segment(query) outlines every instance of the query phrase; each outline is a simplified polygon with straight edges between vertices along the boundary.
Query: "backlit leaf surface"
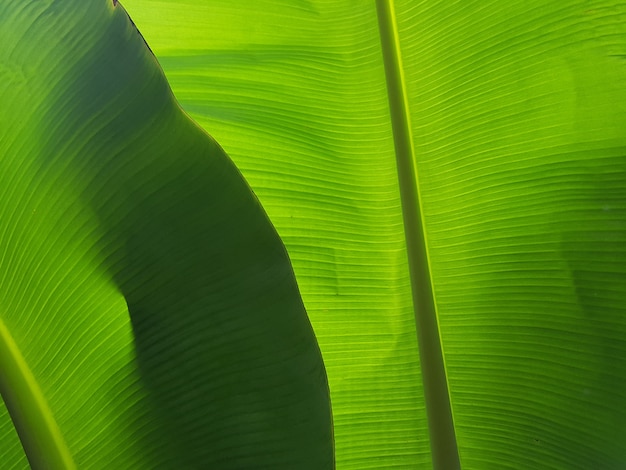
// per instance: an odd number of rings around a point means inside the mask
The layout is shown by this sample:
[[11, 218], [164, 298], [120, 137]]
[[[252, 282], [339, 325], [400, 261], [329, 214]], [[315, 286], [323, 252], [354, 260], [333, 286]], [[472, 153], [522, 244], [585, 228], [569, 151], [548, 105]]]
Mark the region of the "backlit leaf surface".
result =
[[[626, 463], [626, 319], [626, 133], [626, 4], [622, 1], [441, 2], [394, 1], [431, 268], [458, 442], [463, 468], [622, 468]], [[334, 408], [338, 468], [428, 468], [428, 435], [424, 414], [395, 161], [375, 5], [358, 1], [165, 1], [126, 0], [127, 7], [156, 54], [184, 108], [225, 146], [258, 194], [286, 244], [328, 368]]]

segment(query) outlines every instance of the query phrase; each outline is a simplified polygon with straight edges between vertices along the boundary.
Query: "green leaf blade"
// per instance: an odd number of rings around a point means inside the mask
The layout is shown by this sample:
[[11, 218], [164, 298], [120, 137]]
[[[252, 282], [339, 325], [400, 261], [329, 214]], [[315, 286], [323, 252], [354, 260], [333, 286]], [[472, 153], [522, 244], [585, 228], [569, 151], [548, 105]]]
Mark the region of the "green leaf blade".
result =
[[[464, 468], [622, 468], [624, 461], [624, 360], [624, 241], [624, 36], [622, 2], [479, 2], [396, 2], [424, 221], [459, 449]], [[135, 20], [162, 63], [184, 107], [229, 150], [263, 202], [286, 242], [327, 363], [335, 410], [339, 468], [410, 468], [430, 465], [428, 441], [394, 153], [375, 9], [352, 2], [251, 2], [234, 5], [193, 1], [144, 3], [128, 0]], [[177, 201], [158, 223], [151, 220], [162, 202], [149, 199], [151, 183], [139, 177], [145, 190], [131, 211], [122, 199], [135, 196], [132, 177], [110, 196], [107, 184], [85, 198], [81, 177], [58, 198], [48, 177], [37, 179], [37, 166], [20, 163], [20, 145], [38, 154], [20, 121], [8, 118], [23, 108], [60, 107], [57, 101], [45, 99], [50, 87], [41, 86], [40, 93], [23, 93], [24, 71], [0, 61], [0, 97], [8, 112], [0, 112], [0, 151], [16, 158], [4, 159], [1, 175], [18, 175], [19, 184], [0, 180], [0, 218], [7, 223], [0, 235], [3, 288], [2, 311], [40, 313], [43, 307], [66, 310], [63, 294], [85, 273], [99, 288], [96, 312], [110, 304], [119, 316], [121, 360], [111, 370], [135, 359], [125, 296], [141, 329], [144, 352], [163, 340], [175, 347], [175, 338], [153, 330], [143, 307], [164, 306], [163, 312], [192, 308], [193, 295], [187, 304], [150, 285], [149, 265], [163, 267], [156, 272], [183, 272], [175, 256], [153, 257], [158, 241], [131, 229], [135, 217], [153, 232], [165, 224], [165, 246], [176, 247], [175, 211], [202, 217], [205, 211], [189, 203], [191, 193]], [[63, 208], [73, 207], [79, 193], [82, 202], [72, 214], [90, 228], [78, 231], [77, 249], [48, 251], [47, 241], [58, 240]], [[138, 420], [133, 436], [153, 426], [137, 416], [154, 416], [141, 387], [129, 391], [131, 416]], [[148, 362], [147, 368], [160, 371], [150, 380], [160, 403], [178, 398], [165, 366]], [[4, 317], [29, 358], [41, 356], [28, 325]], [[60, 149], [77, 152], [75, 136], [93, 129], [79, 112]], [[29, 9], [29, 18], [41, 17], [42, 2], [24, 2], [20, 8], [0, 6], [0, 20]], [[181, 176], [164, 159], [152, 183], [158, 187]], [[47, 42], [37, 35], [28, 43], [1, 30], [1, 44], [28, 44], [29, 54]], [[93, 172], [93, 162], [84, 162], [89, 182], [124, 174], [119, 167]], [[64, 117], [59, 111], [36, 123], [50, 136]], [[105, 457], [70, 437], [67, 444], [80, 455]], [[62, 45], [70, 52], [85, 34], [77, 27]], [[25, 302], [27, 286], [47, 287], [40, 298]], [[46, 70], [59, 59], [52, 53], [36, 65]], [[65, 337], [60, 327], [50, 329], [50, 345]], [[146, 454], [167, 460], [173, 453], [151, 449]], [[193, 345], [180, 357], [206, 357]], [[59, 252], [83, 253], [63, 264]], [[180, 282], [158, 273], [156, 285]], [[32, 210], [51, 214], [38, 226]], [[53, 387], [44, 390], [53, 410], [56, 406]], [[0, 454], [15, 455], [10, 445], [3, 439]], [[119, 246], [131, 247], [135, 257], [120, 256]], [[72, 272], [73, 277], [61, 282], [55, 270]], [[67, 181], [68, 173], [53, 164], [60, 181]], [[185, 331], [190, 325], [177, 320], [172, 331]], [[29, 360], [36, 375], [50, 372]], [[134, 93], [126, 93], [116, 106], [124, 107]], [[177, 417], [161, 415], [156, 421], [176, 421]], [[155, 144], [149, 152], [159, 155], [163, 146]], [[86, 151], [95, 155], [103, 140]], [[140, 175], [146, 167], [130, 165]]]
[[[150, 10], [145, 2], [124, 2], [158, 57], [183, 107], [225, 147], [258, 195], [289, 250], [302, 294], [322, 349], [332, 392], [337, 461], [339, 468], [406, 468], [431, 464], [406, 256], [396, 169], [375, 5], [355, 7], [345, 2], [251, 2], [240, 4], [189, 2], [179, 9], [175, 3], [159, 4], [160, 11]], [[188, 30], [189, 45], [184, 45], [175, 31]], [[168, 17], [168, 28], [156, 20], [161, 17]]]
[[[524, 468], [547, 465], [581, 468], [600, 465], [617, 466], [622, 459], [622, 428], [602, 410], [605, 399], [621, 410], [625, 399], [593, 375], [606, 367], [598, 349], [606, 339], [611, 345], [606, 357], [621, 357], [623, 332], [620, 305], [625, 296], [621, 288], [622, 194], [616, 182], [622, 180], [623, 112], [620, 20], [621, 2], [599, 2], [589, 5], [574, 1], [524, 4], [471, 3], [460, 8], [440, 2], [396, 2], [400, 26], [400, 41], [407, 80], [416, 156], [440, 322], [462, 461], [466, 466]], [[215, 23], [220, 34], [189, 33], [207, 49], [227, 50], [217, 62], [197, 63], [179, 75], [183, 103], [205, 127], [219, 129], [221, 141], [228, 145], [257, 190], [276, 215], [277, 225], [292, 252], [306, 299], [342, 276], [330, 274], [330, 250], [311, 249], [306, 234], [314, 224], [292, 219], [284, 206], [293, 205], [310, 220], [332, 220], [319, 204], [306, 204], [294, 187], [317, 191], [310, 180], [322, 180], [325, 187], [335, 186], [337, 202], [345, 186], [342, 159], [318, 144], [331, 135], [363, 157], [369, 153], [356, 133], [345, 132], [346, 122], [356, 122], [354, 129], [364, 129], [363, 122], [350, 120], [361, 101], [378, 104], [385, 91], [381, 80], [367, 92], [355, 82], [349, 109], [327, 103], [341, 82], [328, 68], [303, 74], [302, 99], [284, 98], [294, 94], [266, 86], [260, 78], [248, 94], [239, 94], [249, 81], [236, 82], [267, 68], [280, 78], [298, 73], [290, 62], [295, 51], [309, 51], [303, 44], [325, 44], [325, 39], [290, 32], [292, 27], [307, 31], [298, 20], [285, 25], [271, 16], [283, 13], [258, 3], [248, 7], [261, 26], [246, 36], [247, 20], [227, 21], [239, 11], [218, 5], [215, 15], [196, 23]], [[330, 82], [324, 102], [337, 125], [331, 129], [320, 124], [317, 110], [309, 115], [310, 126], [293, 126], [302, 138], [274, 140], [284, 155], [280, 163], [302, 153], [311, 172], [293, 173], [293, 166], [263, 161], [262, 165], [249, 159], [272, 116], [303, 107], [320, 82]], [[343, 429], [343, 414], [358, 418], [360, 410], [339, 404], [337, 444], [342, 466], [363, 464], [350, 436], [360, 431], [357, 423]], [[340, 378], [354, 367], [354, 361], [335, 360], [323, 333], [326, 320], [312, 308], [314, 325], [319, 332], [325, 357], [338, 368], [329, 374], [334, 396], [340, 396]], [[166, 72], [178, 76], [172, 55], [178, 42], [152, 18], [143, 23], [160, 43]], [[275, 67], [254, 63], [268, 51], [261, 47], [274, 35], [296, 45]], [[581, 318], [582, 305], [592, 300], [608, 309], [601, 324], [612, 324], [613, 332], [587, 325]], [[329, 37], [325, 15], [342, 8], [319, 1], [306, 7], [320, 16], [316, 29]], [[316, 235], [329, 249], [349, 231], [343, 217], [335, 229]], [[320, 297], [319, 310], [345, 315], [342, 302]], [[374, 10], [360, 8], [343, 25], [346, 31]], [[620, 361], [605, 375], [606, 383], [618, 382], [624, 374]], [[390, 304], [407, 306], [408, 290], [398, 290]], [[390, 143], [376, 147], [388, 172]], [[363, 306], [368, 298], [355, 287], [352, 305]], [[592, 389], [603, 398], [576, 395], [575, 390]], [[379, 427], [391, 426], [391, 415], [380, 414]], [[598, 224], [598, 232], [578, 230], [580, 224]], [[355, 54], [364, 70], [371, 56]], [[355, 344], [353, 357], [368, 363]], [[223, 80], [226, 63], [237, 68]], [[273, 180], [290, 182], [283, 193]], [[294, 136], [290, 126], [277, 121], [277, 126]], [[599, 261], [594, 253], [605, 259], [612, 253], [617, 262]], [[589, 289], [603, 278], [609, 287]], [[594, 426], [587, 428], [586, 415], [595, 416]], [[373, 107], [363, 115], [382, 117]], [[372, 68], [369, 77], [379, 77], [380, 69]], [[354, 185], [365, 173], [354, 171]], [[569, 410], [573, 405], [579, 413], [574, 420]], [[387, 207], [380, 200], [369, 207]], [[204, 6], [192, 12], [200, 18]], [[573, 344], [585, 344], [582, 354]], [[375, 119], [379, 129], [390, 127]], [[201, 83], [196, 71], [207, 74]], [[424, 433], [423, 424], [411, 432]], [[363, 288], [374, 284], [360, 279]], [[234, 23], [237, 33], [227, 34]], [[276, 103], [270, 114], [267, 103]], [[355, 393], [370, 389], [364, 384]], [[368, 245], [370, 257], [377, 250]], [[282, 168], [291, 169], [287, 179]], [[608, 243], [598, 252], [598, 243]]]
[[[614, 2], [598, 2], [592, 7], [579, 2], [532, 2], [524, 5], [468, 4], [459, 9], [438, 1], [421, 5], [398, 1], [400, 32], [405, 60], [415, 142], [435, 288], [462, 464], [471, 468], [619, 468], [626, 461], [623, 419], [624, 350], [623, 289], [624, 191], [624, 141], [623, 85], [626, 81], [624, 64], [615, 57], [624, 46], [623, 35], [609, 33], [624, 30], [618, 14], [624, 7]], [[594, 308], [585, 305], [593, 298]]]
[[[2, 11], [3, 34], [14, 36], [15, 50], [3, 50], [0, 61], [7, 71], [23, 71], [21, 89], [8, 82], [0, 86], [0, 99], [8, 104], [0, 117], [16, 135], [3, 131], [0, 147], [4, 195], [0, 207], [5, 230], [0, 234], [2, 314], [38, 382], [78, 467], [91, 468], [164, 468], [197, 467], [332, 468], [334, 464], [330, 404], [324, 367], [284, 247], [255, 197], [224, 151], [180, 110], [151, 52], [120, 5], [100, 1], [87, 4], [21, 4]], [[15, 440], [0, 447], [3, 456], [13, 452]], [[24, 38], [29, 30], [38, 41], [35, 50]], [[4, 436], [14, 424], [6, 418], [0, 424]], [[55, 31], [66, 28], [69, 34], [59, 36]]]

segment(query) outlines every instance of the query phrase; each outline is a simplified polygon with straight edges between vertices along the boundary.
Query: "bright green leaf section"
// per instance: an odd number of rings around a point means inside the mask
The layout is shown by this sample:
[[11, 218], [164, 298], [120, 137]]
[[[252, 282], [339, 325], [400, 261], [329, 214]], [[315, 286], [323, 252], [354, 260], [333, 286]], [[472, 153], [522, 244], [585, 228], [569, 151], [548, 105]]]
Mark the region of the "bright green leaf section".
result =
[[626, 5], [622, 2], [510, 2], [474, 2], [453, 6], [445, 2], [421, 3], [406, 1], [397, 5], [411, 107], [420, 179], [441, 328], [461, 457], [466, 468], [623, 468], [626, 463], [626, 61]]
[[[618, 469], [626, 466], [626, 189], [626, 62], [626, 7], [623, 1], [504, 1], [450, 2], [405, 0], [395, 4], [433, 280], [460, 454], [464, 468]], [[374, 4], [355, 1], [261, 1], [237, 2], [125, 0], [136, 21], [156, 53], [184, 107], [228, 149], [267, 208], [288, 248], [328, 366], [336, 423], [338, 468], [428, 468], [428, 445], [418, 367], [401, 213], [385, 81]]]
[[123, 3], [159, 59], [182, 106], [223, 145], [236, 162], [263, 203], [288, 248], [306, 306], [322, 349], [331, 387], [338, 468], [366, 469], [430, 467], [430, 454], [406, 254], [397, 176], [375, 2], [249, 1], [245, 2], [169, 1], [127, 1]]
[[[4, 2], [0, 7], [0, 282], [1, 359], [16, 359], [20, 367], [0, 370], [3, 399], [11, 413], [0, 411], [0, 460], [2, 468], [26, 468], [28, 464], [15, 430], [28, 430], [36, 445], [24, 444], [33, 468], [63, 467], [34, 449], [64, 441], [77, 468], [333, 468], [332, 442], [328, 388], [320, 353], [302, 304], [285, 249], [253, 194], [224, 152], [179, 109], [156, 62], [122, 7], [108, 0], [38, 1]], [[52, 433], [32, 428], [37, 421], [51, 423]], [[20, 387], [35, 396], [30, 401]]]

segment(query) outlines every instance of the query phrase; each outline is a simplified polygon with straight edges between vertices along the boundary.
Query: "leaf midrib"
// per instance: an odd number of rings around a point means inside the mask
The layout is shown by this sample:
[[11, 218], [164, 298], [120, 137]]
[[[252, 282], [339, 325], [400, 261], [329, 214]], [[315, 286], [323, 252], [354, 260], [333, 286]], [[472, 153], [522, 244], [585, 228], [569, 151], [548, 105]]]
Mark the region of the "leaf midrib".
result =
[[409, 108], [403, 71], [397, 24], [392, 0], [377, 0], [377, 11], [394, 142], [410, 276], [421, 368], [433, 463], [433, 468], [449, 470], [460, 469], [460, 464], [438, 324], [436, 307], [432, 285], [424, 226], [420, 200], [416, 165], [411, 128]]
[[63, 470], [71, 470], [76, 468], [75, 464], [44, 396], [37, 382], [5, 323], [0, 318], [0, 393], [8, 410], [32, 469]]

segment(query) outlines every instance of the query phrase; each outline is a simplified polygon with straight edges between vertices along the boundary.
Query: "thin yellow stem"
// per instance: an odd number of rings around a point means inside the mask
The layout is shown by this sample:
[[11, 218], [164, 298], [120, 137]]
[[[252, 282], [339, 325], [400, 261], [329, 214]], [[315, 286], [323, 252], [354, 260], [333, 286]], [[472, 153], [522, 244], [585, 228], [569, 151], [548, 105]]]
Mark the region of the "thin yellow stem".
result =
[[5, 323], [0, 318], [0, 393], [12, 419], [31, 467], [36, 470], [70, 470], [76, 468], [74, 462], [40, 388]]

